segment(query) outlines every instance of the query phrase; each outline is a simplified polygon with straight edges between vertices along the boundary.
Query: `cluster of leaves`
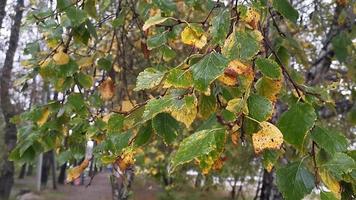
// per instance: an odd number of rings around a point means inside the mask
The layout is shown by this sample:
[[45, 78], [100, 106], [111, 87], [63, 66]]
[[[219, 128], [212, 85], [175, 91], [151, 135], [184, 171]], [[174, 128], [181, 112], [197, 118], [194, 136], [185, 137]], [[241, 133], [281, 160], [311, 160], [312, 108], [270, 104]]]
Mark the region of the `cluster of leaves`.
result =
[[[300, 64], [304, 64], [303, 51], [298, 41], [292, 37], [277, 36], [271, 42], [264, 30], [271, 10], [280, 15], [289, 26], [295, 27], [299, 14], [287, 0], [255, 1], [251, 4], [228, 7], [222, 2], [191, 0], [174, 2], [169, 0], [138, 1], [137, 6], [127, 1], [115, 6], [109, 1], [81, 1], [57, 0], [56, 12], [43, 8], [30, 14], [28, 20], [38, 22], [38, 28], [45, 38], [45, 44], [37, 42], [28, 44], [25, 53], [32, 55], [25, 65], [32, 70], [22, 80], [21, 84], [38, 75], [53, 88], [55, 98], [46, 104], [36, 107], [13, 120], [24, 127], [19, 130], [19, 144], [10, 157], [15, 160], [29, 162], [39, 153], [51, 149], [56, 149], [60, 154], [60, 161], [83, 158], [87, 141], [95, 141], [94, 158], [104, 164], [116, 163], [122, 171], [134, 162], [133, 156], [141, 147], [157, 140], [161, 140], [174, 149], [170, 159], [170, 173], [181, 165], [192, 161], [200, 167], [203, 173], [222, 169], [225, 153], [225, 145], [230, 138], [237, 145], [240, 137], [252, 145], [256, 155], [262, 157], [264, 167], [269, 171], [276, 167], [278, 188], [286, 199], [301, 199], [312, 191], [321, 181], [331, 192], [321, 192], [322, 199], [345, 198], [355, 189], [356, 153], [348, 150], [348, 141], [342, 134], [328, 129], [318, 118], [316, 109], [330, 101], [326, 92], [305, 85], [297, 72], [289, 66], [291, 56], [295, 56]], [[124, 54], [118, 36], [120, 32], [127, 35], [129, 29], [134, 29], [130, 34], [138, 34], [140, 39], [133, 45], [141, 55], [141, 59], [149, 59], [152, 67], [147, 67], [138, 74], [135, 88], [126, 85], [127, 95], [132, 105], [129, 109], [123, 109], [126, 99], [118, 95], [123, 80], [112, 74], [122, 74], [126, 76], [128, 54]], [[71, 179], [76, 177], [88, 164], [86, 159], [81, 165], [75, 168]], [[289, 106], [282, 114], [275, 109], [279, 102]], [[130, 94], [136, 97], [138, 93], [146, 95], [146, 99], [130, 100]], [[182, 18], [179, 12], [186, 13], [193, 10], [193, 18]], [[336, 40], [335, 49], [340, 48]], [[120, 105], [118, 110], [112, 103]], [[268, 29], [277, 32], [273, 26]]]

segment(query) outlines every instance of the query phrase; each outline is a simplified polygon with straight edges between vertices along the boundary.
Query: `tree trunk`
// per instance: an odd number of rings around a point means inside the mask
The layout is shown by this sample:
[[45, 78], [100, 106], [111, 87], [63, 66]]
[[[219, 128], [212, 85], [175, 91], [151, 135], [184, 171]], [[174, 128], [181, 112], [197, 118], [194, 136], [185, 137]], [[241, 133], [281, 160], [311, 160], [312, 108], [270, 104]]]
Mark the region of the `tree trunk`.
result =
[[67, 163], [65, 161], [65, 163], [61, 165], [60, 170], [60, 172], [58, 178], [58, 183], [60, 184], [64, 184], [65, 180]]
[[26, 172], [26, 168], [27, 164], [25, 164], [27, 163], [23, 164], [20, 171], [19, 176], [19, 177], [17, 178], [22, 179], [25, 177]]
[[113, 173], [110, 178], [111, 182], [112, 190], [112, 200], [126, 200], [129, 198], [129, 194], [134, 177], [134, 166], [131, 166], [127, 168], [123, 174], [119, 174], [122, 173], [115, 170], [119, 168], [116, 166], [114, 166]]
[[273, 182], [273, 172], [270, 172], [270, 173], [265, 170], [264, 169], [263, 175], [262, 186], [261, 191], [260, 200], [269, 200], [272, 192]]
[[41, 177], [41, 184], [42, 186], [46, 186], [48, 181], [48, 179], [51, 163], [51, 158], [52, 154], [51, 151], [49, 151], [43, 154], [42, 170]]
[[3, 67], [1, 71], [0, 85], [1, 89], [0, 90], [1, 108], [4, 116], [5, 124], [5, 131], [4, 138], [6, 149], [3, 153], [1, 160], [0, 167], [0, 199], [8, 199], [10, 195], [11, 190], [14, 180], [14, 163], [8, 160], [9, 153], [13, 150], [16, 144], [17, 136], [16, 137], [17, 130], [15, 125], [10, 122], [10, 119], [15, 115], [15, 111], [14, 107], [11, 103], [10, 98], [9, 91], [11, 87], [11, 72], [12, 72], [14, 56], [18, 45], [23, 9], [24, 4], [24, 0], [17, 0], [17, 4], [15, 8], [14, 24], [12, 25], [10, 34], [9, 45], [6, 55]]
[[264, 170], [263, 175], [262, 185], [260, 198], [258, 199], [263, 200], [281, 200], [283, 199], [274, 182], [274, 175], [275, 175], [274, 171], [269, 172], [266, 170]]
[[[345, 26], [342, 24], [338, 24], [339, 17], [342, 12], [344, 8], [345, 7], [339, 4], [335, 7], [334, 16], [332, 23], [323, 43], [323, 47], [319, 55], [319, 56], [313, 64], [313, 66], [309, 71], [306, 76], [307, 82], [312, 85], [316, 85], [324, 80], [324, 78], [328, 72], [333, 59], [335, 53], [332, 47], [332, 42], [331, 42], [334, 37], [343, 30], [345, 29], [349, 29], [350, 30], [354, 21], [354, 16], [353, 14], [349, 14], [347, 18], [346, 17], [347, 25]], [[350, 9], [346, 12], [350, 12], [352, 13], [352, 9], [348, 8]]]
[[0, 30], [2, 27], [2, 23], [4, 18], [6, 14], [6, 10], [5, 9], [7, 0], [0, 0]]
[[53, 150], [51, 150], [51, 164], [52, 180], [52, 185], [54, 190], [58, 189], [57, 188], [56, 175], [56, 167], [55, 154]]
[[32, 164], [28, 164], [28, 168], [27, 171], [26, 176], [32, 176], [33, 172], [33, 165]]

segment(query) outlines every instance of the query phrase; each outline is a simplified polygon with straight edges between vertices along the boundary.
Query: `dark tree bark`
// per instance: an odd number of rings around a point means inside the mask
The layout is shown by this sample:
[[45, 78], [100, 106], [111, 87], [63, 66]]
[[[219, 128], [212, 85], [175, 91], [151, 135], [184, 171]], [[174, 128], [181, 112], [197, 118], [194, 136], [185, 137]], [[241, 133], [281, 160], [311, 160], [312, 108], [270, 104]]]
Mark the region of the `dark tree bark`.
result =
[[42, 186], [46, 186], [48, 181], [48, 178], [50, 170], [51, 162], [51, 158], [52, 154], [51, 151], [49, 151], [43, 154], [42, 168], [41, 179], [41, 184]]
[[57, 188], [56, 173], [56, 164], [55, 157], [55, 153], [52, 149], [51, 151], [51, 161], [50, 159], [51, 164], [52, 180], [52, 185], [54, 190], [58, 189]]
[[4, 18], [6, 14], [6, 10], [5, 9], [7, 0], [0, 0], [0, 30], [2, 27], [2, 23]]
[[13, 185], [14, 179], [14, 163], [8, 160], [9, 153], [13, 150], [16, 144], [17, 136], [16, 137], [17, 130], [15, 125], [10, 122], [10, 120], [16, 113], [13, 105], [10, 100], [10, 96], [9, 91], [11, 87], [11, 74], [13, 67], [13, 63], [14, 57], [18, 44], [19, 37], [24, 4], [24, 0], [17, 0], [17, 3], [15, 9], [14, 23], [11, 28], [8, 51], [7, 49], [4, 65], [1, 71], [0, 86], [0, 90], [1, 108], [4, 116], [5, 124], [5, 130], [4, 138], [6, 149], [3, 153], [1, 160], [0, 171], [0, 199], [8, 199]]
[[22, 165], [21, 168], [19, 175], [19, 177], [17, 178], [22, 179], [25, 177], [26, 172], [26, 168], [27, 164], [26, 163]]
[[65, 182], [66, 171], [67, 163], [63, 163], [65, 164], [62, 164], [60, 168], [60, 172], [58, 176], [58, 183], [60, 184], [64, 184]]
[[273, 175], [272, 171], [270, 174], [268, 171], [264, 170], [263, 175], [262, 186], [261, 191], [260, 200], [269, 200], [272, 192], [273, 182]]
[[32, 176], [33, 172], [33, 165], [32, 164], [28, 164], [28, 169], [26, 175], [27, 176]]

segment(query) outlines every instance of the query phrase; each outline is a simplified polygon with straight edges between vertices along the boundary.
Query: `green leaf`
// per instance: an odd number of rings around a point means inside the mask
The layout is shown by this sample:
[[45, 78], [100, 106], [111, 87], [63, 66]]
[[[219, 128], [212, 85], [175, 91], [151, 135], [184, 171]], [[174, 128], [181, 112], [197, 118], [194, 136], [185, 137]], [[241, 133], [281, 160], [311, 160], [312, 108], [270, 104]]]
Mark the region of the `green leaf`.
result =
[[80, 85], [83, 87], [88, 89], [89, 88], [93, 85], [93, 79], [92, 77], [81, 72], [80, 71], [77, 75], [77, 79]]
[[144, 121], [146, 121], [153, 118], [154, 117], [158, 114], [167, 110], [167, 108], [171, 107], [172, 106], [172, 102], [174, 98], [175, 97], [170, 97], [166, 96], [159, 99], [154, 99], [149, 101], [145, 107], [145, 109], [142, 117]]
[[168, 87], [183, 88], [187, 88], [192, 86], [193, 84], [192, 74], [191, 71], [187, 70], [183, 70], [175, 68], [174, 68], [169, 71], [165, 80], [164, 86], [168, 88]]
[[158, 135], [163, 138], [164, 142], [167, 144], [168, 144], [172, 143], [177, 136], [180, 129], [179, 123], [170, 115], [167, 113], [159, 113], [152, 121], [152, 126], [156, 133]]
[[256, 94], [252, 94], [248, 99], [247, 102], [249, 114], [249, 116], [256, 120], [261, 122], [264, 121], [265, 121], [272, 117], [273, 111], [273, 106], [271, 102], [266, 98], [262, 96]]
[[228, 60], [222, 56], [222, 55], [215, 52], [213, 52], [207, 55], [198, 62], [190, 67], [191, 70], [193, 75], [193, 81], [196, 89], [200, 91], [209, 93], [210, 91], [209, 87], [210, 83], [214, 81], [217, 77], [221, 75], [228, 64]]
[[332, 192], [326, 192], [322, 191], [320, 194], [320, 199], [323, 200], [338, 200], [338, 198], [336, 198]]
[[278, 128], [283, 132], [284, 140], [293, 145], [297, 148], [300, 149], [303, 147], [304, 139], [307, 133], [313, 126], [317, 117], [312, 106], [308, 104], [299, 102], [292, 106], [289, 110], [282, 114], [278, 122]]
[[127, 132], [115, 134], [111, 135], [110, 140], [111, 141], [113, 145], [113, 149], [109, 149], [111, 152], [112, 150], [115, 155], [119, 155], [125, 147], [127, 147], [129, 142], [132, 135], [131, 132], [127, 131]]
[[152, 125], [151, 121], [148, 121], [145, 125], [141, 126], [137, 134], [137, 136], [135, 140], [135, 145], [138, 146], [142, 146], [148, 143], [151, 137], [153, 132]]
[[173, 157], [171, 161], [172, 167], [172, 171], [179, 165], [181, 165], [189, 162], [195, 158], [205, 155], [206, 155], [215, 150], [218, 148], [217, 143], [220, 139], [219, 138], [223, 136], [224, 138], [225, 136], [225, 129], [221, 128], [217, 128], [219, 129], [215, 129], [203, 130], [195, 133], [186, 138], [181, 142], [179, 147], [177, 151]]
[[211, 26], [210, 30], [212, 37], [212, 41], [215, 45], [216, 44], [222, 45], [228, 33], [230, 25], [230, 14], [227, 9], [222, 9], [211, 21]]
[[291, 21], [295, 23], [296, 23], [299, 17], [299, 14], [297, 10], [293, 8], [293, 7], [289, 2], [288, 0], [273, 0], [273, 6], [278, 12]]
[[346, 151], [347, 149], [348, 144], [347, 140], [341, 133], [328, 129], [323, 128], [318, 126], [314, 127], [311, 133], [311, 138], [315, 141], [318, 146], [324, 149], [329, 153], [332, 155], [338, 152]]
[[204, 119], [206, 119], [210, 117], [213, 112], [217, 109], [217, 104], [215, 95], [211, 94], [210, 96], [207, 96], [203, 94], [201, 94], [199, 100], [199, 115]]
[[106, 58], [100, 58], [97, 63], [99, 68], [104, 70], [109, 71], [111, 70], [112, 65], [110, 60]]
[[79, 67], [77, 63], [72, 60], [70, 60], [67, 64], [63, 65], [62, 64], [59, 68], [59, 72], [58, 76], [63, 78], [73, 76], [74, 73], [77, 72], [77, 71]]
[[257, 36], [248, 31], [235, 31], [227, 38], [222, 49], [222, 54], [228, 58], [230, 60], [240, 59], [245, 60], [249, 60], [258, 53], [258, 52], [260, 48], [260, 43], [256, 37]]
[[348, 48], [352, 43], [351, 39], [349, 37], [345, 32], [341, 32], [332, 39], [332, 46], [333, 46], [336, 58], [341, 62], [345, 62], [348, 56]]
[[305, 196], [311, 192], [315, 185], [314, 184], [314, 177], [307, 169], [302, 162], [296, 162], [289, 164], [286, 166], [281, 168], [276, 171], [277, 179], [277, 186], [279, 190], [283, 195], [283, 197], [287, 200], [297, 200], [301, 199]]
[[255, 63], [257, 67], [262, 73], [264, 75], [272, 79], [276, 80], [281, 79], [282, 75], [282, 71], [279, 65], [273, 60], [266, 58], [260, 58], [256, 59]]
[[86, 0], [84, 5], [84, 9], [87, 13], [90, 16], [94, 18], [98, 17], [97, 16], [96, 7], [95, 5], [96, 3], [95, 1], [97, 0]]
[[177, 10], [176, 3], [171, 0], [153, 0], [153, 3], [160, 9], [165, 12], [173, 12]]
[[166, 31], [161, 33], [160, 33], [148, 38], [147, 41], [147, 46], [149, 50], [151, 50], [159, 47], [163, 45], [167, 42], [167, 36], [168, 32]]
[[136, 86], [134, 90], [135, 91], [143, 90], [146, 89], [150, 89], [160, 84], [165, 74], [165, 72], [160, 71], [154, 68], [147, 68], [142, 72], [138, 74]]
[[159, 14], [154, 16], [150, 17], [147, 21], [146, 20], [143, 26], [143, 30], [145, 31], [152, 26], [163, 23], [164, 22], [168, 19], [170, 18], [165, 17], [161, 17], [161, 15]]
[[84, 22], [86, 21], [87, 17], [86, 12], [80, 9], [78, 9], [73, 6], [74, 7], [70, 7], [67, 9], [66, 10], [67, 15], [71, 22], [71, 25], [74, 27], [76, 27], [80, 25]]
[[108, 121], [108, 131], [111, 132], [120, 132], [122, 130], [124, 122], [124, 116], [120, 114], [115, 113], [111, 115], [109, 120]]
[[262, 163], [264, 168], [270, 173], [273, 167], [276, 163], [277, 162], [280, 155], [280, 153], [278, 151], [270, 149], [265, 149], [263, 153], [263, 159]]
[[338, 152], [333, 155], [332, 159], [324, 164], [321, 165], [321, 167], [327, 169], [336, 179], [341, 180], [342, 180], [342, 176], [351, 172], [356, 169], [356, 162], [349, 156], [347, 154]]
[[163, 60], [167, 62], [171, 60], [175, 57], [176, 57], [176, 52], [170, 47], [166, 45], [163, 45], [160, 49], [161, 54], [162, 52]]
[[78, 110], [84, 107], [85, 105], [84, 99], [83, 98], [81, 94], [75, 93], [71, 93], [73, 94], [70, 94], [68, 98], [68, 102], [67, 103], [73, 108], [77, 110]]

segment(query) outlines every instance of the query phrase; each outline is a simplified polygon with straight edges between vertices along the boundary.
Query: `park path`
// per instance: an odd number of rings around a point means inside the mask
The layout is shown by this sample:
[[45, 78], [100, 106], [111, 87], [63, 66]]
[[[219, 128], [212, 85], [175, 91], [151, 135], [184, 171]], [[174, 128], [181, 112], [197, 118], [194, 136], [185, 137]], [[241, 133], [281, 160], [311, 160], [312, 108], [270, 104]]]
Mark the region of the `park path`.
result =
[[[111, 200], [111, 188], [109, 176], [111, 174], [103, 172], [105, 173], [98, 173], [94, 178], [90, 186], [86, 187], [86, 185], [90, 180], [87, 178], [84, 185], [77, 186], [69, 184], [63, 185], [58, 186], [57, 190], [54, 190], [49, 187], [43, 190], [39, 195], [41, 200]], [[133, 192], [132, 200], [154, 200], [158, 199], [159, 194], [163, 190], [152, 180], [148, 180], [142, 177], [135, 177], [134, 183], [132, 188]], [[18, 189], [28, 188], [33, 189], [34, 178], [28, 177], [23, 180], [17, 180], [19, 188]], [[47, 185], [51, 185], [51, 181], [49, 181]]]

